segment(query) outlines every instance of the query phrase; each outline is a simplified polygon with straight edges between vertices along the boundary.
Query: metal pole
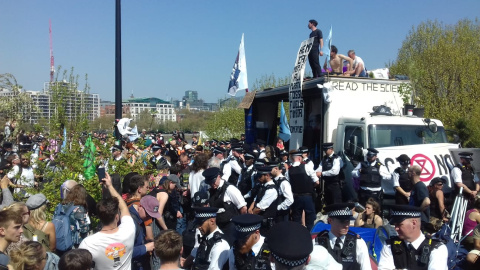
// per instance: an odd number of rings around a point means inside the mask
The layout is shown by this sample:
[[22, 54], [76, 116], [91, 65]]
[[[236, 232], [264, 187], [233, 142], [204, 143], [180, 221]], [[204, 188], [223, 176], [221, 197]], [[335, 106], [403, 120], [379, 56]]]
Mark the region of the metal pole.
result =
[[[122, 77], [121, 54], [121, 0], [116, 0], [115, 15], [115, 119], [119, 121], [122, 117]], [[120, 134], [116, 125], [115, 126], [115, 136], [117, 140], [121, 138]]]

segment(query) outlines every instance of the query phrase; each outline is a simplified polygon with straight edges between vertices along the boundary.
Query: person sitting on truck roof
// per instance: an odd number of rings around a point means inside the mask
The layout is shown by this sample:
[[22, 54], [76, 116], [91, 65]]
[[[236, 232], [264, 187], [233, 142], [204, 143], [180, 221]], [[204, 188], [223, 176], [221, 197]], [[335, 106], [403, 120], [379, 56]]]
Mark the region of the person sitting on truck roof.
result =
[[369, 148], [366, 157], [367, 161], [359, 163], [356, 168], [352, 172], [352, 177], [356, 178], [360, 178], [360, 188], [358, 191], [358, 200], [361, 205], [365, 205], [367, 200], [371, 197], [375, 199], [377, 202], [382, 203], [381, 200], [383, 196], [382, 188], [381, 184], [382, 180], [390, 180], [391, 176], [387, 169], [377, 158], [378, 150], [373, 148]]
[[359, 57], [355, 55], [355, 51], [354, 50], [350, 50], [348, 51], [348, 55], [352, 60], [353, 58], [353, 66], [352, 70], [344, 72], [344, 75], [348, 75], [358, 77], [368, 77], [363, 60]]
[[335, 75], [342, 75], [343, 73], [343, 64], [345, 60], [349, 63], [347, 71], [351, 71], [353, 64], [353, 59], [347, 56], [341, 54], [337, 54], [339, 50], [335, 47], [337, 46], [332, 45], [330, 51], [330, 58], [329, 63], [332, 70], [331, 72], [327, 68], [327, 58], [325, 61], [323, 68], [324, 68], [326, 72], [334, 74]]

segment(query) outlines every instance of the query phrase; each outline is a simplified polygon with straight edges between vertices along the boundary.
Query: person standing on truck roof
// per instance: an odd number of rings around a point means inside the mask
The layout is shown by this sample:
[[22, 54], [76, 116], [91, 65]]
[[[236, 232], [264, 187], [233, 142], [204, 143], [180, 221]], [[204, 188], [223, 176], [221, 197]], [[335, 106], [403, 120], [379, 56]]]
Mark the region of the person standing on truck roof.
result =
[[463, 187], [463, 193], [472, 199], [469, 201], [473, 201], [477, 195], [480, 189], [479, 180], [478, 176], [475, 173], [471, 164], [473, 153], [469, 152], [460, 152], [459, 155], [461, 164], [456, 165], [453, 169], [451, 173], [454, 181], [456, 185], [456, 192], [458, 193], [460, 188]]
[[340, 171], [343, 166], [343, 161], [339, 156], [334, 153], [333, 147], [333, 143], [324, 143], [322, 147], [325, 153], [323, 158], [316, 171], [317, 177], [321, 178], [324, 183], [324, 187], [325, 201], [326, 205], [337, 203], [341, 203], [342, 199], [341, 182], [344, 179], [340, 179]]
[[378, 150], [373, 148], [369, 148], [366, 156], [367, 160], [358, 164], [356, 168], [352, 172], [352, 177], [360, 178], [360, 187], [358, 191], [358, 197], [360, 205], [365, 205], [366, 201], [371, 197], [381, 204], [383, 195], [381, 184], [382, 180], [387, 180], [391, 179], [391, 175], [388, 170], [377, 158]]
[[312, 19], [313, 20], [309, 20], [308, 27], [312, 31], [309, 36], [310, 38], [314, 37], [313, 45], [309, 53], [308, 58], [310, 66], [312, 70], [312, 78], [316, 78], [321, 76], [321, 69], [319, 61], [319, 56], [323, 56], [322, 47], [323, 49], [323, 35], [321, 30], [317, 28], [318, 23], [317, 21]]
[[300, 223], [302, 219], [302, 213], [305, 212], [305, 225], [310, 231], [313, 227], [316, 215], [314, 202], [313, 198], [314, 186], [318, 186], [319, 180], [314, 170], [309, 168], [306, 164], [302, 162], [302, 153], [298, 151], [291, 153], [293, 160], [293, 164], [286, 173], [286, 178], [290, 181], [294, 197], [294, 201], [291, 207], [292, 214], [292, 220]]
[[352, 60], [353, 58], [353, 66], [352, 70], [348, 71], [348, 70], [343, 74], [357, 77], [368, 77], [363, 60], [359, 57], [355, 55], [355, 51], [354, 50], [350, 50], [348, 51], [348, 55]]
[[410, 164], [410, 158], [405, 154], [403, 154], [395, 159], [400, 163], [400, 167], [397, 167], [392, 174], [393, 185], [395, 190], [395, 200], [396, 204], [404, 205], [409, 203], [410, 193], [413, 187], [413, 183], [411, 181], [408, 176], [408, 168]]
[[326, 72], [334, 74], [335, 75], [343, 75], [343, 70], [344, 64], [343, 66], [344, 61], [346, 61], [350, 64], [346, 66], [349, 68], [347, 70], [351, 71], [353, 64], [353, 59], [347, 56], [341, 54], [337, 54], [339, 50], [335, 47], [337, 46], [332, 45], [330, 51], [330, 59], [329, 63], [332, 70], [331, 72], [327, 68], [327, 59], [325, 59], [325, 62], [323, 68], [324, 68]]

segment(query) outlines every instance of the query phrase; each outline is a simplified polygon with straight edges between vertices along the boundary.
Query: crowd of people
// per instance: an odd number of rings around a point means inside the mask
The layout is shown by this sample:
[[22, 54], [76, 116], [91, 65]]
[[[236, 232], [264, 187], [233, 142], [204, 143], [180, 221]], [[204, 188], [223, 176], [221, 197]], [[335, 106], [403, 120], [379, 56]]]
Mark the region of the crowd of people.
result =
[[[3, 142], [1, 162], [0, 267], [11, 269], [298, 269], [373, 269], [369, 248], [364, 240], [349, 230], [350, 226], [376, 229], [382, 226], [391, 226], [396, 235], [384, 244], [377, 269], [447, 269], [448, 250], [445, 244], [430, 236], [448, 222], [450, 208], [442, 189], [445, 179], [434, 178], [428, 187], [420, 180], [421, 168], [411, 165], [407, 154], [397, 158], [401, 166], [391, 173], [377, 160], [377, 149], [368, 149], [365, 162], [358, 163], [352, 172], [358, 196], [356, 200], [341, 198], [345, 182], [343, 159], [335, 153], [333, 143], [323, 143], [324, 155], [319, 165], [310, 160], [308, 146], [287, 152], [282, 139], [278, 138], [273, 146], [260, 139], [253, 143], [246, 143], [244, 134], [238, 139], [201, 141], [195, 135], [189, 143], [181, 131], [169, 136], [144, 132], [137, 141], [114, 141], [106, 134], [92, 133], [93, 143], [110, 149], [111, 157], [102, 156], [97, 171], [103, 196], [98, 202], [84, 187], [88, 180], [81, 176], [77, 180], [63, 179], [58, 195], [62, 199], [52, 214], [47, 211], [48, 199], [38, 188], [50, 183], [34, 170], [41, 163], [52, 162], [60, 149], [61, 141], [33, 134], [29, 140], [40, 146], [20, 150], [18, 142]], [[452, 179], [471, 201], [464, 223], [465, 245], [472, 250], [467, 257], [468, 262], [478, 266], [480, 246], [480, 201], [477, 196], [480, 186], [471, 166], [472, 154], [465, 152], [461, 154], [461, 164], [452, 169]], [[389, 218], [382, 211], [382, 179], [392, 180], [396, 190], [396, 204], [391, 206]], [[311, 232], [317, 220], [329, 223], [331, 228], [312, 236]], [[120, 167], [129, 173], [119, 175]], [[50, 147], [52, 151], [41, 151]]]

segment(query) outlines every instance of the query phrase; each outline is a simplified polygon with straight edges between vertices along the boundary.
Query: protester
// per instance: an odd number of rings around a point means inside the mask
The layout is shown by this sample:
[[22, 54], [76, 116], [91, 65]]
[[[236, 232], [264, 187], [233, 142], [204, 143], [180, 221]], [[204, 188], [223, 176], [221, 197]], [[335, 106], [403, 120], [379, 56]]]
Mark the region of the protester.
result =
[[182, 236], [174, 230], [165, 230], [158, 235], [155, 240], [155, 254], [162, 262], [159, 270], [176, 269], [180, 269], [180, 259], [182, 251]]
[[22, 224], [23, 220], [21, 215], [17, 215], [17, 213], [10, 209], [0, 211], [0, 266], [5, 268], [9, 264], [10, 258], [7, 254], [7, 249], [11, 243], [17, 242], [19, 241], [23, 231]]
[[88, 250], [82, 249], [74, 249], [65, 253], [60, 259], [58, 266], [58, 270], [89, 270], [95, 267], [92, 255]]
[[14, 269], [31, 270], [58, 270], [59, 257], [55, 254], [45, 250], [45, 248], [39, 242], [33, 241], [28, 241], [23, 243], [15, 249], [10, 252], [11, 261], [10, 264]]
[[[40, 242], [47, 251], [55, 252], [56, 248], [56, 240], [55, 227], [52, 222], [49, 222], [46, 220], [47, 216], [47, 202], [46, 196], [40, 193], [32, 196], [27, 200], [26, 204], [30, 212], [30, 218], [27, 224], [24, 225], [24, 234], [28, 240], [34, 240]], [[37, 235], [37, 240], [33, 239], [33, 235]]]
[[[102, 179], [103, 185], [110, 193], [113, 198], [100, 200], [97, 206], [97, 210], [99, 218], [104, 227], [98, 232], [84, 239], [78, 248], [89, 250], [92, 254], [95, 265], [95, 269], [119, 269], [130, 270], [135, 237], [135, 225], [130, 215], [127, 205], [112, 185], [110, 176], [107, 172], [106, 178]], [[117, 224], [121, 221], [120, 225]]]

